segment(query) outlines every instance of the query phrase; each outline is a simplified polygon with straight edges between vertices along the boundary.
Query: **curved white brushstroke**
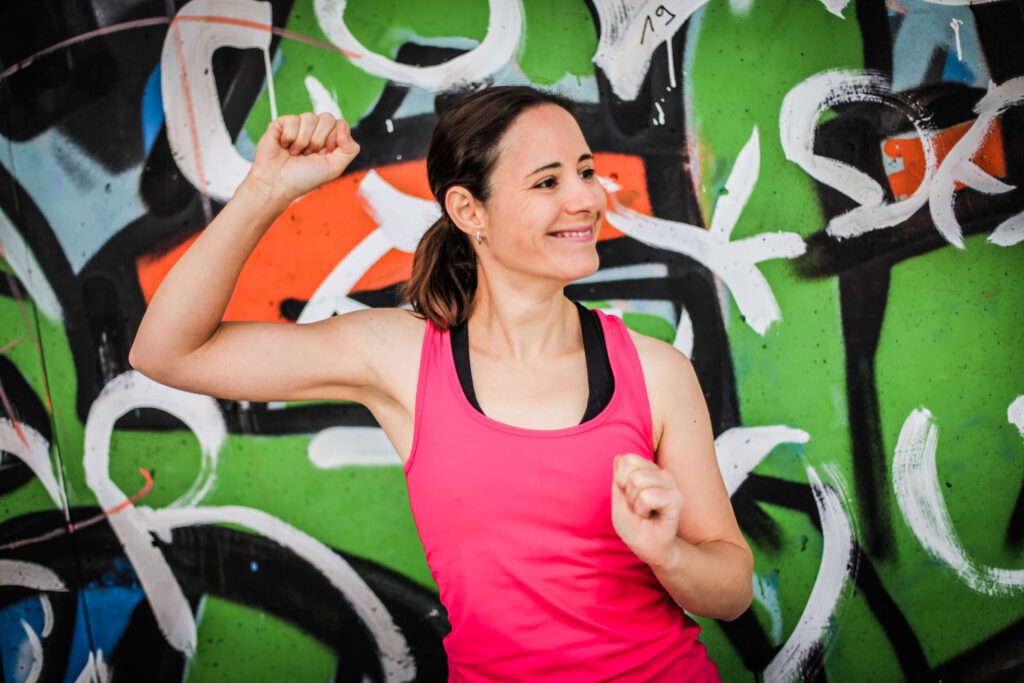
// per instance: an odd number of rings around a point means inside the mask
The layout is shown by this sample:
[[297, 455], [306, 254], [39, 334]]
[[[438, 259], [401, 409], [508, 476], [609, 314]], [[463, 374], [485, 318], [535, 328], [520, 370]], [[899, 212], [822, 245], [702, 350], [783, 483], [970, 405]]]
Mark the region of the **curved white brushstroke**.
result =
[[693, 349], [694, 345], [694, 330], [692, 320], [685, 306], [682, 306], [680, 312], [679, 320], [673, 342], [673, 346], [685, 355], [692, 360]]
[[67, 587], [59, 576], [50, 569], [42, 565], [25, 561], [0, 559], [0, 586], [18, 586], [40, 591], [53, 591], [60, 592], [67, 591]]
[[364, 177], [359, 186], [358, 192], [365, 202], [368, 212], [380, 226], [368, 235], [340, 261], [320, 284], [297, 318], [297, 323], [310, 323], [326, 319], [334, 315], [367, 308], [364, 304], [347, 295], [371, 267], [393, 248], [413, 253], [421, 237], [440, 215], [440, 209], [435, 202], [403, 193], [392, 186], [372, 169]]
[[[938, 429], [929, 410], [923, 407], [913, 410], [905, 421], [900, 433], [893, 460], [893, 484], [901, 512], [908, 525], [929, 554], [947, 564], [963, 582], [975, 591], [992, 596], [1012, 595], [1024, 588], [1024, 569], [1000, 569], [978, 564], [971, 559], [960, 542], [944, 501], [937, 473], [936, 457]], [[1020, 402], [1019, 398], [1011, 405], [1011, 409]]]
[[76, 679], [75, 683], [109, 683], [110, 679], [110, 672], [103, 658], [103, 653], [101, 649], [94, 653], [90, 650], [87, 662], [85, 666]]
[[377, 427], [356, 427], [342, 426], [324, 429], [314, 436], [307, 449], [308, 458], [313, 465], [320, 469], [332, 469], [350, 466], [401, 466], [402, 462], [383, 430]]
[[[950, 150], [936, 174], [930, 190], [930, 210], [932, 219], [939, 232], [954, 246], [963, 248], [962, 229], [955, 216], [954, 205], [957, 182], [961, 182], [977, 191], [989, 194], [1003, 193], [1015, 188], [982, 171], [972, 160], [996, 118], [1009, 108], [1024, 101], [1024, 77], [1016, 77], [998, 86], [991, 84], [988, 92], [974, 107], [978, 117], [967, 131]], [[989, 241], [1002, 246], [1009, 246], [1020, 241], [1024, 230], [1024, 212], [1012, 217], [998, 226], [989, 237]]]
[[1007, 412], [1007, 418], [1010, 423], [1015, 425], [1020, 433], [1022, 438], [1024, 438], [1024, 395], [1020, 395], [1009, 405]]
[[622, 232], [646, 244], [687, 255], [708, 268], [724, 281], [749, 325], [762, 336], [772, 323], [781, 319], [781, 312], [769, 284], [755, 265], [761, 261], [777, 258], [794, 258], [804, 253], [806, 247], [801, 237], [795, 233], [765, 233], [731, 242], [723, 242], [715, 238], [708, 230], [685, 223], [648, 216], [623, 206], [612, 197], [611, 209], [605, 214], [608, 222]]
[[754, 126], [751, 134], [738, 155], [731, 172], [724, 186], [724, 193], [716, 202], [709, 230], [712, 235], [721, 242], [728, 242], [737, 222], [751, 195], [759, 177], [760, 159], [758, 127]]
[[[855, 557], [855, 539], [850, 521], [843, 507], [843, 497], [833, 488], [823, 484], [813, 467], [806, 467], [807, 473], [820, 519], [823, 538], [823, 552], [820, 567], [809, 597], [797, 625], [787, 641], [765, 669], [764, 680], [769, 683], [807, 680], [814, 672], [806, 671], [809, 657], [820, 644], [824, 648], [835, 633], [834, 623], [841, 613], [849, 585], [848, 567], [853, 565]], [[833, 480], [833, 486], [839, 486], [841, 481]], [[836, 474], [836, 470], [830, 470], [830, 477]]]
[[304, 559], [330, 581], [349, 603], [373, 636], [378, 649], [378, 654], [387, 682], [414, 681], [416, 672], [414, 661], [405, 639], [385, 606], [358, 574], [343, 558], [319, 541], [278, 519], [259, 510], [236, 506], [208, 507], [156, 511], [145, 508], [139, 508], [151, 529], [167, 533], [174, 528], [204, 524], [217, 524], [226, 523], [243, 526], [275, 541]]
[[[140, 407], [156, 408], [175, 416], [194, 432], [200, 444], [203, 465], [196, 483], [180, 503], [191, 506], [212, 485], [214, 478], [212, 466], [226, 437], [226, 427], [214, 399], [161, 385], [133, 370], [116, 377], [106, 385], [92, 405], [86, 422], [84, 463], [87, 485], [95, 495], [102, 510], [119, 507], [128, 498], [109, 477], [110, 442], [116, 421], [127, 412]], [[190, 657], [196, 647], [196, 628], [190, 606], [162, 553], [153, 543], [147, 526], [136, 507], [130, 505], [108, 519], [137, 575], [151, 607], [158, 626], [170, 645]]]
[[196, 647], [196, 622], [189, 605], [164, 556], [152, 542], [150, 532], [170, 543], [172, 529], [181, 526], [208, 523], [233, 523], [248, 527], [292, 550], [325, 575], [353, 606], [376, 639], [388, 681], [406, 681], [415, 678], [415, 669], [404, 638], [380, 600], [342, 558], [325, 545], [262, 511], [241, 507], [192, 507], [213, 484], [216, 456], [226, 437], [226, 427], [214, 399], [158, 384], [136, 371], [129, 371], [109, 382], [92, 405], [86, 424], [85, 453], [86, 482], [104, 509], [118, 507], [127, 497], [109, 477], [109, 455], [110, 437], [117, 419], [131, 410], [141, 407], [156, 408], [174, 415], [196, 434], [203, 454], [203, 466], [192, 491], [171, 507], [156, 510], [143, 506], [130, 505], [108, 518], [138, 576], [162, 633], [172, 646], [190, 656]]
[[793, 258], [805, 253], [806, 245], [797, 233], [764, 233], [730, 242], [729, 239], [758, 179], [760, 160], [758, 131], [756, 126], [738, 156], [726, 184], [726, 194], [720, 198], [708, 230], [684, 223], [647, 216], [623, 206], [612, 195], [611, 208], [605, 217], [615, 228], [644, 243], [686, 254], [711, 270], [727, 285], [747, 323], [762, 336], [771, 324], [781, 319], [781, 312], [768, 282], [756, 267], [759, 262], [775, 258]]
[[319, 26], [331, 43], [356, 55], [349, 60], [352, 65], [368, 73], [398, 84], [417, 87], [436, 92], [481, 81], [497, 72], [510, 62], [519, 46], [523, 25], [523, 10], [520, 0], [489, 0], [489, 16], [486, 36], [479, 46], [444, 63], [434, 66], [420, 67], [403, 64], [370, 51], [350, 32], [344, 21], [346, 0], [314, 0], [314, 9]]
[[[840, 239], [851, 237], [903, 223], [928, 201], [932, 175], [936, 174], [937, 158], [932, 138], [935, 131], [930, 121], [930, 115], [912, 100], [905, 100], [891, 93], [887, 77], [883, 74], [871, 72], [861, 73], [839, 70], [828, 70], [812, 76], [795, 86], [784, 98], [780, 113], [780, 137], [786, 157], [818, 181], [835, 189], [857, 202], [860, 206], [832, 218], [826, 228], [828, 234]], [[818, 121], [826, 110], [841, 103], [869, 102], [895, 107], [899, 103], [901, 113], [914, 112], [907, 116], [921, 142], [925, 159], [925, 173], [922, 182], [912, 195], [901, 201], [886, 204], [884, 190], [873, 178], [849, 164], [813, 153]]]
[[371, 232], [338, 263], [320, 284], [303, 308], [296, 321], [301, 324], [316, 322], [329, 318], [336, 313], [341, 314], [364, 309], [368, 306], [348, 296], [355, 284], [361, 279], [368, 269], [393, 248], [393, 244], [379, 228]]
[[670, 40], [692, 14], [706, 4], [708, 0], [594, 0], [600, 26], [600, 35], [597, 49], [592, 60], [606, 75], [616, 96], [624, 100], [635, 100], [647, 75], [653, 53], [663, 43]]
[[[66, 509], [63, 492], [58, 483], [50, 462], [50, 444], [43, 435], [25, 423], [18, 423], [17, 427], [9, 418], [0, 417], [0, 449], [23, 461], [42, 484], [57, 508]], [[24, 436], [28, 445], [19, 438], [18, 427]]]
[[[185, 178], [202, 192], [220, 201], [228, 201], [252, 165], [238, 153], [226, 128], [213, 72], [212, 57], [216, 50], [223, 47], [270, 50], [271, 31], [250, 26], [186, 19], [190, 17], [213, 16], [268, 26], [272, 25], [272, 3], [253, 0], [193, 0], [181, 8], [166, 34], [161, 55], [161, 89], [168, 142], [174, 159]], [[197, 146], [201, 158], [196, 158]]]
[[1024, 241], [1024, 211], [1010, 218], [998, 225], [988, 237], [988, 241], [999, 246], [1009, 247]]
[[[767, 577], [754, 572], [753, 577], [753, 600], [760, 604], [768, 614], [771, 622], [769, 628], [771, 641], [776, 644], [781, 640], [783, 621], [778, 591], [774, 578]], [[777, 570], [773, 576], [777, 576]]]
[[39, 595], [40, 606], [43, 616], [43, 627], [40, 635], [44, 638], [48, 637], [52, 632], [55, 621], [52, 605], [48, 595], [44, 594]]
[[311, 103], [311, 110], [315, 113], [331, 113], [335, 118], [342, 119], [342, 113], [338, 104], [334, 96], [329, 93], [324, 85], [314, 75], [307, 75], [304, 80], [304, 84], [309, 95]]
[[426, 230], [441, 216], [441, 210], [437, 202], [407, 194], [396, 189], [375, 171], [371, 169], [359, 183], [358, 193], [364, 200], [369, 213], [397, 248], [402, 251], [413, 253]]
[[850, 0], [820, 0], [828, 12], [840, 18], [845, 19], [842, 12], [848, 4]]
[[49, 321], [58, 323], [62, 321], [62, 308], [56, 295], [49, 283], [43, 270], [19, 232], [4, 211], [0, 208], [0, 245], [2, 245], [4, 258], [10, 266], [14, 274], [24, 286], [33, 303]]
[[[15, 670], [22, 669], [29, 670], [24, 679], [24, 683], [37, 683], [42, 671], [43, 663], [43, 653], [41, 641], [38, 636], [29, 624], [22, 618], [20, 622], [27, 638], [29, 647], [26, 650], [21, 648], [19, 660], [15, 665]], [[26, 656], [32, 658], [27, 664], [23, 661]]]
[[719, 465], [728, 494], [732, 496], [754, 468], [777, 446], [784, 443], [803, 444], [809, 442], [809, 434], [802, 430], [782, 425], [775, 426], [735, 427], [722, 433], [716, 438], [714, 443]]

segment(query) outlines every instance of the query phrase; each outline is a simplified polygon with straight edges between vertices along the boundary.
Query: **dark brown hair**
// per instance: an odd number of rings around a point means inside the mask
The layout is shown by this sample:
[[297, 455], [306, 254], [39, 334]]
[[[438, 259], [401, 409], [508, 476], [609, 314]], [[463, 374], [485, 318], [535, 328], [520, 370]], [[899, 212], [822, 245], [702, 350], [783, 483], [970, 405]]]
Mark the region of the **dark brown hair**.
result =
[[544, 104], [554, 104], [575, 115], [573, 102], [566, 97], [525, 86], [495, 86], [466, 95], [441, 115], [432, 135], [427, 154], [427, 173], [431, 191], [440, 205], [442, 215], [423, 235], [415, 251], [411, 277], [397, 288], [402, 301], [411, 303], [414, 310], [442, 329], [448, 329], [467, 320], [477, 285], [477, 258], [469, 236], [455, 226], [445, 209], [446, 194], [452, 187], [462, 186], [480, 201], [486, 201], [490, 194], [490, 176], [498, 156], [500, 142], [510, 126], [525, 111]]

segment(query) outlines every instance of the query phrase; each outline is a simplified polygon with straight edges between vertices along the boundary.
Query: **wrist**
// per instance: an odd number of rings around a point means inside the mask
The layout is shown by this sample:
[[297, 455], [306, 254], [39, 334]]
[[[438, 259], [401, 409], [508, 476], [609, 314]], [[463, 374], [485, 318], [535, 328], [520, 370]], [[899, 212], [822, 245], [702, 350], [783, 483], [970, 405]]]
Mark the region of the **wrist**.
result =
[[687, 542], [677, 536], [672, 541], [661, 557], [648, 563], [651, 568], [657, 573], [672, 573], [682, 564], [684, 551], [683, 545]]
[[258, 210], [270, 210], [276, 215], [284, 211], [292, 202], [293, 198], [284, 193], [270, 183], [249, 173], [245, 178], [232, 197], [233, 201], [243, 202]]

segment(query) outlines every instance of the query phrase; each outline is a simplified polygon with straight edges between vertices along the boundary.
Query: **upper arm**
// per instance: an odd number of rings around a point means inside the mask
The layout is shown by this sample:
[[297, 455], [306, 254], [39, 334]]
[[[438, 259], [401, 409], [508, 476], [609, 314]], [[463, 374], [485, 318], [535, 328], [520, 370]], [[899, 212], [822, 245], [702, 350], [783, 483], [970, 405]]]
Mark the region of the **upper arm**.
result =
[[386, 353], [389, 339], [395, 340], [389, 330], [400, 324], [399, 316], [411, 317], [404, 309], [382, 309], [355, 311], [310, 324], [258, 322], [222, 322], [212, 337], [192, 353], [173, 361], [157, 362], [152, 359], [133, 359], [132, 365], [158, 382], [189, 391], [227, 399], [257, 401], [316, 400], [352, 400], [361, 402], [367, 391], [384, 389], [374, 361]]
[[656, 366], [650, 374], [655, 384], [652, 391], [655, 419], [660, 425], [660, 436], [655, 454], [657, 465], [672, 474], [683, 495], [683, 503], [677, 535], [694, 544], [714, 540], [727, 541], [751, 552], [739, 528], [719, 467], [714, 445], [714, 437], [708, 409], [696, 373], [686, 356], [670, 345], [655, 341], [657, 347], [651, 355], [650, 364]]

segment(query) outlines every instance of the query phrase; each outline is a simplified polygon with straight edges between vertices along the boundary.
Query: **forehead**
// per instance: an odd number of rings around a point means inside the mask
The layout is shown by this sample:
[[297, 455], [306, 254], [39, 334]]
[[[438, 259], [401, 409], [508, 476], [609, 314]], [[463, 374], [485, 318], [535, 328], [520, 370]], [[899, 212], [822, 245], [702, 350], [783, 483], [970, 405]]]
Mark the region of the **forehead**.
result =
[[581, 154], [589, 152], [589, 148], [577, 122], [571, 114], [557, 105], [545, 104], [530, 109], [522, 113], [509, 128], [501, 140], [495, 172], [506, 171], [527, 173], [535, 168], [557, 161], [574, 166]]

